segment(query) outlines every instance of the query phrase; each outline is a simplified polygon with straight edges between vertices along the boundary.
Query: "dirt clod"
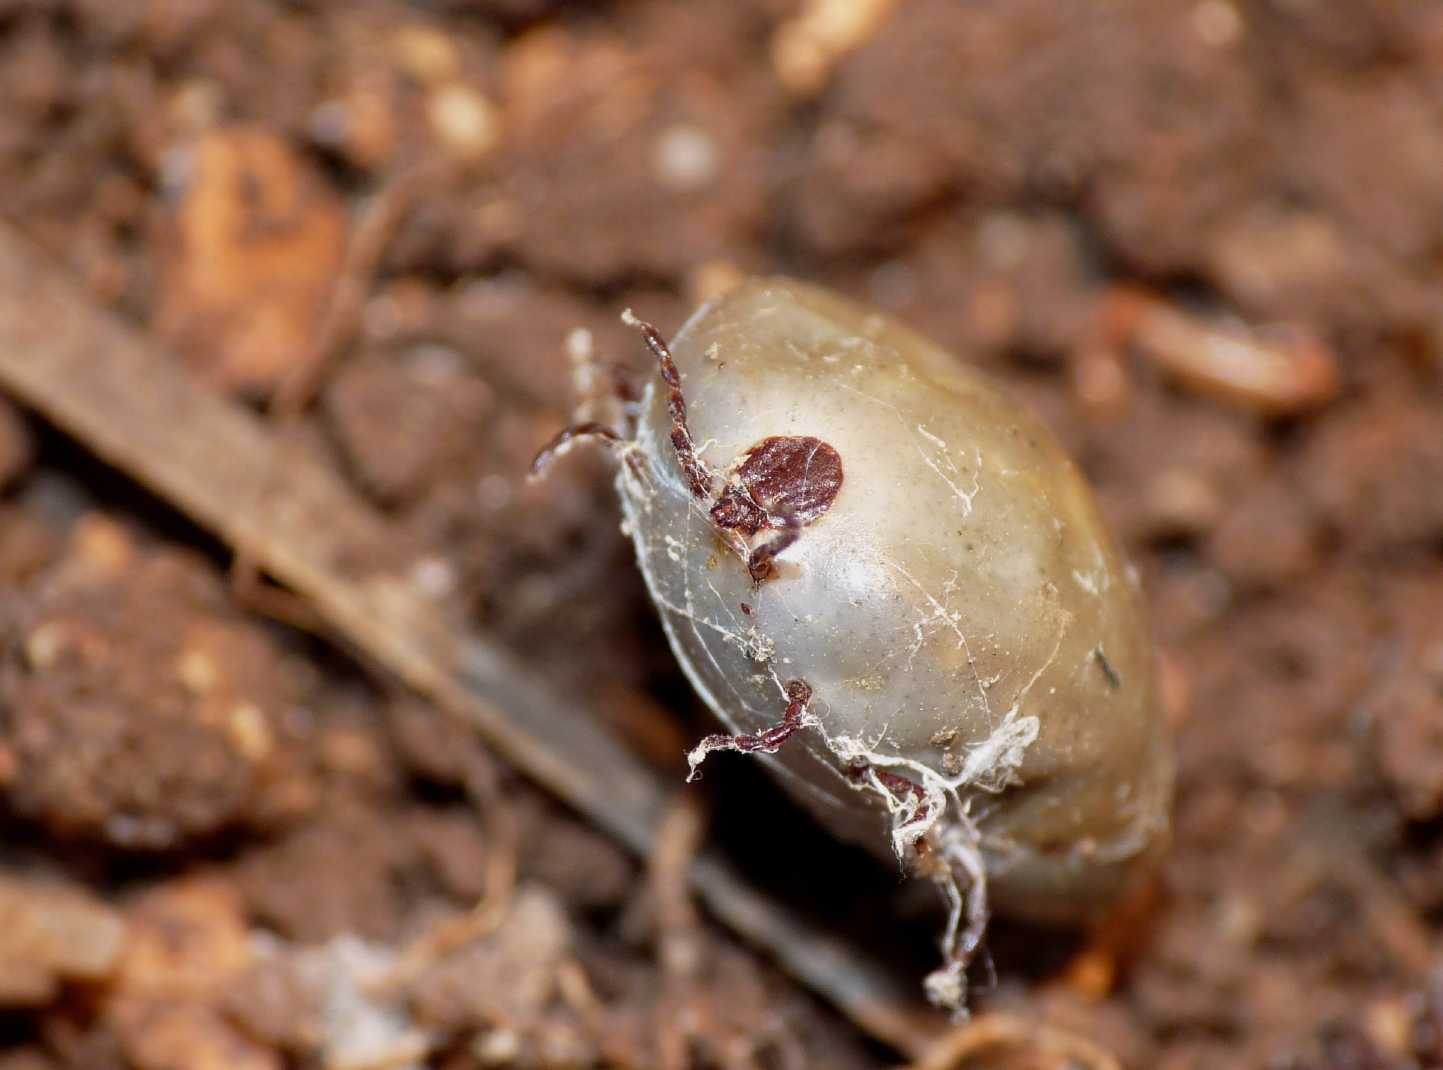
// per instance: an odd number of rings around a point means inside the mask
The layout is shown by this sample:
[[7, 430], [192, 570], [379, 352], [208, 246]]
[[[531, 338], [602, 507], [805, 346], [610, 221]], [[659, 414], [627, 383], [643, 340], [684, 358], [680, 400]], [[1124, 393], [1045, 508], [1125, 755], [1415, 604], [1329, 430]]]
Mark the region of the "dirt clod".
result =
[[98, 981], [113, 973], [127, 935], [125, 924], [115, 911], [78, 889], [59, 882], [7, 874], [0, 876], [0, 961], [6, 965], [0, 979], [0, 1007], [44, 1005], [55, 998], [62, 983], [69, 980]]
[[14, 809], [63, 834], [84, 836], [127, 849], [169, 849], [237, 827], [262, 827], [296, 817], [313, 805], [313, 789], [290, 744], [294, 735], [288, 719], [301, 695], [274, 642], [225, 602], [221, 585], [196, 559], [180, 552], [140, 550], [117, 525], [92, 518], [78, 527], [68, 554], [36, 583], [31, 601], [13, 608], [6, 623], [13, 641], [2, 678], [8, 712], [5, 740], [18, 762], [7, 791]]

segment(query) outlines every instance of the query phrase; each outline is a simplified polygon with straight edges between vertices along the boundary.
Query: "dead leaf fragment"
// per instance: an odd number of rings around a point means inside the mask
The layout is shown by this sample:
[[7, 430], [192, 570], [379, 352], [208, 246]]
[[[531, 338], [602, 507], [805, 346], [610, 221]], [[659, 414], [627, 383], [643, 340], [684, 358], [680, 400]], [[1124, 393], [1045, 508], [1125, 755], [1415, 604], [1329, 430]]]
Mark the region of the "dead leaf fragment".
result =
[[156, 329], [225, 389], [264, 392], [274, 387], [306, 350], [325, 307], [345, 249], [346, 217], [343, 205], [279, 135], [260, 127], [228, 127], [205, 133], [187, 152], [180, 200], [168, 222], [167, 251]]

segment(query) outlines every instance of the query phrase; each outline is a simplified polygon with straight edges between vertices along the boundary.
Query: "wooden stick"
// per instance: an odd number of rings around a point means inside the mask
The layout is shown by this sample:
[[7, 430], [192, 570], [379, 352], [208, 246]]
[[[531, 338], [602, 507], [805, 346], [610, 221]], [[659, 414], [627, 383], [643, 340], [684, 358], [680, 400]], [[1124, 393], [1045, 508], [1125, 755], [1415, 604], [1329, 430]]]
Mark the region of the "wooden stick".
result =
[[1008, 1051], [1024, 1053], [1030, 1057], [1026, 1064], [1044, 1070], [1122, 1070], [1120, 1062], [1110, 1051], [1070, 1031], [1003, 1012], [992, 1012], [964, 1023], [931, 1047], [909, 1070], [963, 1070], [970, 1065], [981, 1067], [1002, 1064]]
[[[413, 586], [406, 573], [414, 558], [404, 537], [356, 496], [329, 467], [307, 456], [290, 455], [277, 467], [278, 439], [260, 419], [198, 383], [177, 360], [135, 329], [95, 305], [85, 290], [37, 252], [8, 225], [0, 224], [0, 388], [42, 415], [108, 463], [154, 492], [308, 600], [339, 637], [446, 711], [472, 724], [492, 749], [639, 855], [650, 855], [665, 807], [666, 790], [655, 776], [601, 727], [600, 720], [575, 701], [554, 695], [509, 654], [480, 638], [456, 633]], [[838, 1006], [864, 1030], [913, 1058], [943, 1031], [942, 1017], [920, 1006], [914, 994], [852, 948], [752, 888], [718, 857], [703, 855], [693, 867], [691, 882], [718, 919], [771, 954], [795, 978]]]

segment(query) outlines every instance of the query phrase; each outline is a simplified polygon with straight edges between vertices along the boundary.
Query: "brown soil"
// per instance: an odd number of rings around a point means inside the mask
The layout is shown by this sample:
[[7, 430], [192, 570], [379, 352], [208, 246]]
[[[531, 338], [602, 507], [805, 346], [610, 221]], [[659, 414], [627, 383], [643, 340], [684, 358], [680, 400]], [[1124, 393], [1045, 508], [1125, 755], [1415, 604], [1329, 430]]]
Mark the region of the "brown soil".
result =
[[[534, 484], [525, 469], [575, 404], [569, 333], [587, 327], [602, 360], [644, 370], [645, 357], [616, 314], [629, 305], [671, 332], [699, 300], [743, 273], [784, 270], [882, 305], [994, 374], [1041, 413], [1081, 460], [1148, 588], [1180, 758], [1175, 843], [1150, 902], [1090, 939], [1003, 926], [992, 940], [998, 980], [974, 1001], [1073, 1031], [1137, 1067], [1398, 1068], [1443, 1065], [1443, 4], [1202, 0], [898, 0], [823, 67], [810, 93], [770, 46], [800, 0], [365, 2], [0, 0], [0, 214], [82, 278], [96, 302], [148, 331], [238, 405], [263, 403], [310, 359], [323, 362], [297, 432], [422, 547], [415, 575], [458, 621], [505, 641], [547, 679], [585, 699], [680, 786], [683, 749], [711, 727], [666, 652], [619, 528], [606, 456], [575, 451]], [[0, 400], [0, 1069], [411, 1065], [520, 1066], [884, 1066], [897, 1059], [725, 931], [697, 921], [664, 865], [647, 869], [490, 756], [474, 737], [316, 639], [263, 619], [231, 593], [220, 549], [51, 429]], [[842, 925], [858, 906], [828, 901], [831, 888], [864, 885], [897, 927], [865, 915], [872, 956], [922, 969], [930, 913], [869, 861], [832, 846], [742, 762], [720, 762], [694, 794], [713, 803], [712, 834], [757, 879]], [[1309, 337], [1337, 378], [1298, 405], [1214, 369], [1207, 343], [1233, 331], [1268, 347], [1279, 324]], [[1191, 325], [1180, 355], [1147, 334], [1160, 315]], [[361, 287], [349, 323], [337, 314], [336, 277]], [[379, 203], [373, 257], [353, 252]], [[782, 846], [748, 845], [765, 819]], [[1036, 1053], [986, 1065], [1061, 1065]]]

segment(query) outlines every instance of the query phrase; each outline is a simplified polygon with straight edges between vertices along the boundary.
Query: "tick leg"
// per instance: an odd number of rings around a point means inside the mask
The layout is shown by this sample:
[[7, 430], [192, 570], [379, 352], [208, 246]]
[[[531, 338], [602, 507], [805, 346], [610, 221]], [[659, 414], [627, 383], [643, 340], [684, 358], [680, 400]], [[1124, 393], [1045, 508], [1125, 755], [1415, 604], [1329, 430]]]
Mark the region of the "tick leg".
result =
[[925, 821], [929, 811], [925, 791], [921, 785], [905, 777], [879, 767], [870, 767], [870, 771], [887, 790], [898, 796], [911, 795], [917, 804], [915, 812], [909, 820], [908, 824]]
[[696, 453], [692, 437], [687, 422], [687, 410], [679, 372], [667, 345], [655, 327], [635, 316], [628, 308], [622, 315], [623, 322], [639, 331], [648, 347], [657, 359], [662, 378], [668, 388], [668, 409], [672, 426], [670, 440], [693, 497], [704, 502], [711, 502], [714, 479], [712, 472]]
[[773, 575], [775, 558], [797, 541], [802, 529], [802, 524], [792, 521], [776, 534], [750, 551], [747, 557], [747, 566], [754, 590]]
[[965, 1015], [967, 972], [981, 947], [989, 918], [984, 864], [972, 830], [965, 827], [945, 831], [934, 850], [943, 866], [932, 874], [951, 906], [948, 928], [943, 941], [944, 965], [927, 977], [925, 985], [930, 1001], [960, 1017]]
[[782, 718], [778, 723], [755, 734], [714, 734], [706, 737], [687, 755], [690, 768], [688, 782], [697, 779], [699, 766], [711, 752], [720, 750], [735, 751], [743, 753], [774, 753], [803, 726], [803, 716], [812, 696], [812, 688], [804, 680], [791, 680], [786, 685], [788, 703]]
[[[981, 949], [989, 918], [985, 867], [973, 825], [964, 816], [957, 825], [933, 825], [914, 844], [920, 869], [937, 884], [949, 906], [949, 920], [942, 943], [944, 964], [928, 976], [924, 985], [932, 1003], [965, 1018], [969, 968]], [[856, 782], [870, 779], [897, 798], [912, 797], [916, 803], [916, 812], [906, 820], [909, 826], [926, 821], [930, 808], [923, 787], [908, 778], [872, 765], [859, 765], [849, 772]]]
[[627, 441], [611, 427], [595, 421], [585, 421], [565, 427], [543, 446], [534, 457], [530, 467], [530, 478], [536, 478], [552, 460], [567, 448], [575, 440], [585, 438], [597, 438], [612, 448], [619, 448], [625, 445]]

